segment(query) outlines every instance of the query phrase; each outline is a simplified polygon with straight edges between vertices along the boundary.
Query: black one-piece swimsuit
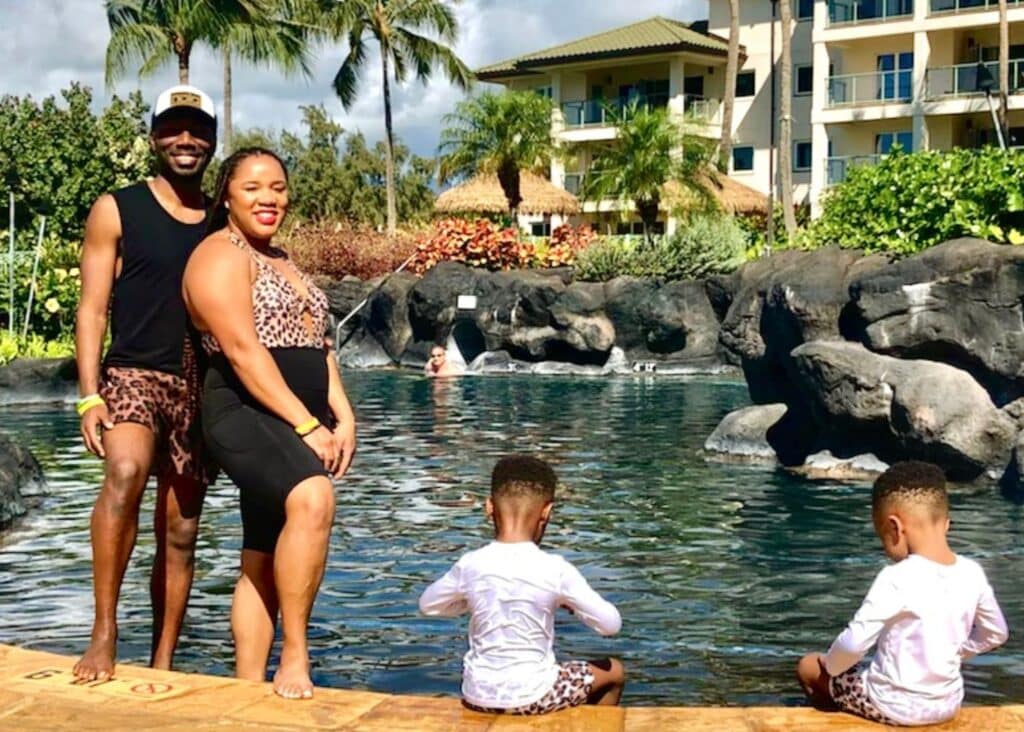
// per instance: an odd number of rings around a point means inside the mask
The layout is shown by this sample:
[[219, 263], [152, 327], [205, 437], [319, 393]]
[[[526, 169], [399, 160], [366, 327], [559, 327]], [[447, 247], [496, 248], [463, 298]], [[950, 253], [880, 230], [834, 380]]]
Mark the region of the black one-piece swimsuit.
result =
[[[272, 554], [285, 520], [285, 502], [292, 489], [302, 481], [317, 475], [329, 475], [318, 457], [295, 432], [292, 426], [267, 410], [247, 391], [211, 334], [203, 334], [203, 345], [210, 358], [204, 385], [202, 410], [203, 434], [210, 453], [240, 490], [244, 548]], [[269, 351], [289, 388], [321, 423], [330, 426], [334, 423], [328, 401], [329, 377], [323, 338], [328, 316], [328, 302], [325, 294], [295, 267], [310, 295], [304, 298], [286, 278], [245, 242], [232, 235], [232, 242], [249, 252], [256, 264], [257, 275], [252, 284], [253, 315], [259, 340]]]

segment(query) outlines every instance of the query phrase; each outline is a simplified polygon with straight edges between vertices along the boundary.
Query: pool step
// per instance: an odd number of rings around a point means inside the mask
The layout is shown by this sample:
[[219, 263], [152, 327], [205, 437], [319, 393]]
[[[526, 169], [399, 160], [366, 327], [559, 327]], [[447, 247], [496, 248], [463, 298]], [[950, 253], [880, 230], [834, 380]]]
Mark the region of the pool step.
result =
[[[48, 730], [129, 730], [152, 729], [197, 732], [203, 730], [331, 730], [445, 732], [452, 730], [539, 730], [583, 732], [639, 732], [756, 730], [760, 732], [876, 730], [883, 728], [843, 714], [825, 714], [806, 708], [725, 708], [703, 707], [666, 708], [644, 707], [574, 709], [541, 718], [519, 718], [479, 714], [463, 709], [457, 699], [409, 696], [320, 688], [312, 701], [286, 701], [275, 696], [269, 685], [211, 676], [160, 671], [119, 664], [116, 680], [78, 684], [70, 674], [75, 658], [0, 644], [0, 729], [25, 732]], [[954, 722], [926, 729], [995, 731], [1024, 730], [1024, 704], [1000, 707], [969, 707]]]

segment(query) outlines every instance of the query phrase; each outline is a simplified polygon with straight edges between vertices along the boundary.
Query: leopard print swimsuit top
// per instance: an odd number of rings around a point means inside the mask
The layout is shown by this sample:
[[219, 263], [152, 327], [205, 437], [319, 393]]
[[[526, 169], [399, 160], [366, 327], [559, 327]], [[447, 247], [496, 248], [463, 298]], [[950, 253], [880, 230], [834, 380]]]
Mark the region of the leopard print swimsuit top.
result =
[[[259, 341], [265, 348], [323, 348], [329, 310], [327, 297], [322, 290], [315, 286], [309, 276], [302, 272], [288, 259], [288, 264], [307, 287], [308, 297], [304, 297], [286, 277], [246, 242], [233, 233], [228, 233], [232, 243], [249, 253], [256, 265], [257, 273], [252, 285], [253, 316]], [[209, 354], [221, 352], [220, 343], [209, 333], [203, 333], [202, 338], [203, 348]], [[307, 327], [306, 314], [311, 327]]]

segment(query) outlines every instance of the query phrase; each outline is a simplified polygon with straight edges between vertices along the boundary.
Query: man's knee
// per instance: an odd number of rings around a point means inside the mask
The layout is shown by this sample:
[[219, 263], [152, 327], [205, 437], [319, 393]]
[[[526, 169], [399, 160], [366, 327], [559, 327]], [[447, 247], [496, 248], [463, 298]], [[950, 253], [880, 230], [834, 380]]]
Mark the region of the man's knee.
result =
[[133, 458], [110, 458], [106, 464], [103, 491], [104, 497], [117, 509], [133, 508], [137, 505], [148, 476], [146, 467], [139, 461]]

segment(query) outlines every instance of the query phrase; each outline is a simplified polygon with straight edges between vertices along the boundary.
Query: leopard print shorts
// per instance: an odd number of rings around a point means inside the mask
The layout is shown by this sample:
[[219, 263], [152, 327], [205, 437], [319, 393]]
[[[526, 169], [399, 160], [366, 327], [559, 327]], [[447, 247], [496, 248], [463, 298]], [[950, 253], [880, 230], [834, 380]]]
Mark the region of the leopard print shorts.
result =
[[864, 673], [867, 668], [863, 665], [858, 665], [830, 679], [830, 692], [832, 699], [841, 710], [850, 714], [878, 723], [890, 725], [898, 724], [890, 719], [874, 705], [867, 693], [864, 682]]
[[559, 665], [559, 673], [553, 686], [540, 700], [529, 705], [507, 709], [479, 707], [464, 701], [464, 705], [471, 710], [486, 713], [500, 713], [520, 715], [539, 715], [579, 706], [585, 704], [592, 691], [595, 679], [587, 662], [571, 661]]
[[191, 347], [185, 347], [183, 376], [142, 368], [109, 366], [105, 368], [99, 392], [107, 407], [111, 421], [115, 424], [134, 422], [150, 429], [156, 437], [157, 444], [152, 473], [159, 476], [176, 475], [187, 477], [207, 484], [213, 481], [216, 473], [203, 449], [199, 413], [200, 396], [199, 371]]

